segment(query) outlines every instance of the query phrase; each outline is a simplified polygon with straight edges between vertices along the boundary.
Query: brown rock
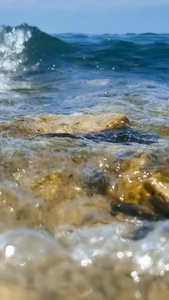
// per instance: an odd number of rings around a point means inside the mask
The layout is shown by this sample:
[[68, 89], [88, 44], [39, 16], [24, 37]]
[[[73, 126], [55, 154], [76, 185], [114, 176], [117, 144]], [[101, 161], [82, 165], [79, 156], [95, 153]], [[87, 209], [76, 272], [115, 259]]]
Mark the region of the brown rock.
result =
[[68, 133], [77, 132], [86, 133], [93, 132], [102, 131], [110, 129], [119, 129], [124, 128], [129, 125], [129, 121], [125, 115], [121, 114], [105, 114], [97, 116], [83, 115], [47, 115], [43, 117], [25, 117], [24, 120], [20, 120], [9, 122], [1, 122], [0, 127], [0, 131], [5, 133], [7, 135], [15, 137], [24, 136], [30, 136], [35, 135], [39, 133]]
[[[122, 162], [119, 168], [119, 170], [116, 178], [110, 186], [108, 190], [108, 194], [110, 194], [112, 198], [112, 210], [129, 215], [138, 216], [152, 219], [156, 219], [160, 217], [168, 217], [169, 213], [169, 181], [166, 175], [166, 166], [162, 164], [162, 159], [160, 165], [160, 159], [153, 161], [154, 157], [150, 155], [141, 154], [143, 155], [132, 158], [132, 160]], [[161, 170], [158, 173], [158, 167]]]

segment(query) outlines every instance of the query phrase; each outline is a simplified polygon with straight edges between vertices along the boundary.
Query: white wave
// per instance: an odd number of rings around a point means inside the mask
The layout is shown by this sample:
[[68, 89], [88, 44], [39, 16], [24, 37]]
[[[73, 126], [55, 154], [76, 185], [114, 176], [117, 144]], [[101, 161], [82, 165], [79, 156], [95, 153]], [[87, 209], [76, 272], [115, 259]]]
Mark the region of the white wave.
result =
[[25, 42], [26, 42], [30, 39], [31, 35], [31, 31], [27, 29], [17, 27], [15, 28], [10, 28], [2, 26], [0, 28], [0, 67], [1, 71], [10, 72], [14, 72], [17, 70], [18, 66], [22, 64], [23, 62], [23, 56], [22, 54], [25, 47]]

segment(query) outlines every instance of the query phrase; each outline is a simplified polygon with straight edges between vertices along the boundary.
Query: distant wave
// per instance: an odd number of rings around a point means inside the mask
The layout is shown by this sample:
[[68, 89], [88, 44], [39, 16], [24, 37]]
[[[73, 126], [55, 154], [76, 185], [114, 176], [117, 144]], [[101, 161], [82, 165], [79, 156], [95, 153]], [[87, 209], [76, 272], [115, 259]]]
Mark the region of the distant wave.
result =
[[130, 70], [142, 68], [152, 68], [164, 71], [169, 68], [169, 39], [168, 35], [160, 35], [148, 33], [138, 35], [134, 34], [122, 35], [105, 35], [89, 36], [81, 34], [77, 35], [69, 34], [71, 42], [69, 44], [69, 40], [67, 37], [67, 42], [64, 41], [64, 35], [60, 35], [61, 39], [43, 32], [36, 27], [34, 27], [24, 24], [17, 27], [3, 26], [0, 27], [0, 68], [1, 72], [8, 73], [39, 71], [41, 72], [46, 71], [56, 70], [63, 67], [65, 63], [76, 65], [79, 67], [98, 68], [103, 68], [112, 69], [116, 71], [125, 70], [131, 71]]

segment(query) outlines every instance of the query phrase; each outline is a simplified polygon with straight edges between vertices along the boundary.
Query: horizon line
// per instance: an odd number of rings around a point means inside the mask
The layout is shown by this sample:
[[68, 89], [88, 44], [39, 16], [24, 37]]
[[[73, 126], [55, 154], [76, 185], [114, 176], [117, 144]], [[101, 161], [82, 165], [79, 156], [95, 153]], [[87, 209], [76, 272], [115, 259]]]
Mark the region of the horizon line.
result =
[[17, 28], [23, 26], [34, 27], [40, 30], [40, 31], [50, 35], [59, 35], [68, 34], [85, 35], [168, 35], [169, 33], [169, 32], [155, 32], [151, 31], [135, 32], [120, 32], [122, 33], [114, 32], [108, 32], [102, 33], [96, 32], [90, 33], [82, 31], [83, 32], [78, 32], [74, 31], [70, 32], [65, 31], [61, 32], [55, 32], [55, 33], [47, 31], [42, 30], [41, 28], [36, 25], [31, 25], [25, 22], [21, 23], [21, 24], [14, 26], [2, 24], [0, 24], [0, 27], [6, 27]]

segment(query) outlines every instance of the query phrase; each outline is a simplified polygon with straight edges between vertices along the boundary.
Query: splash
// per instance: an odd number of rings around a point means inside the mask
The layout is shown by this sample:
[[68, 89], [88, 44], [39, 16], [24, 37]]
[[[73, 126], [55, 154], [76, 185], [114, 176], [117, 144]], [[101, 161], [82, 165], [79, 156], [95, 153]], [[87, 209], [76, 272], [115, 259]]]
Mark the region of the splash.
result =
[[24, 25], [23, 25], [19, 27], [9, 27], [1, 26], [0, 29], [0, 65], [1, 71], [8, 72], [16, 72], [16, 71], [21, 64], [22, 66], [22, 64], [24, 60], [23, 53], [24, 47], [25, 49], [25, 44], [31, 37], [32, 36], [31, 31], [28, 26]]
[[66, 43], [41, 31], [37, 27], [33, 27], [26, 24], [24, 24], [16, 27], [4, 26], [0, 26], [0, 66], [1, 72], [5, 73], [10, 73], [23, 72], [33, 70], [37, 70], [39, 66], [46, 66], [50, 63], [50, 59], [52, 55], [52, 61], [54, 54], [57, 58], [57, 54], [61, 53], [63, 54], [66, 50]]

